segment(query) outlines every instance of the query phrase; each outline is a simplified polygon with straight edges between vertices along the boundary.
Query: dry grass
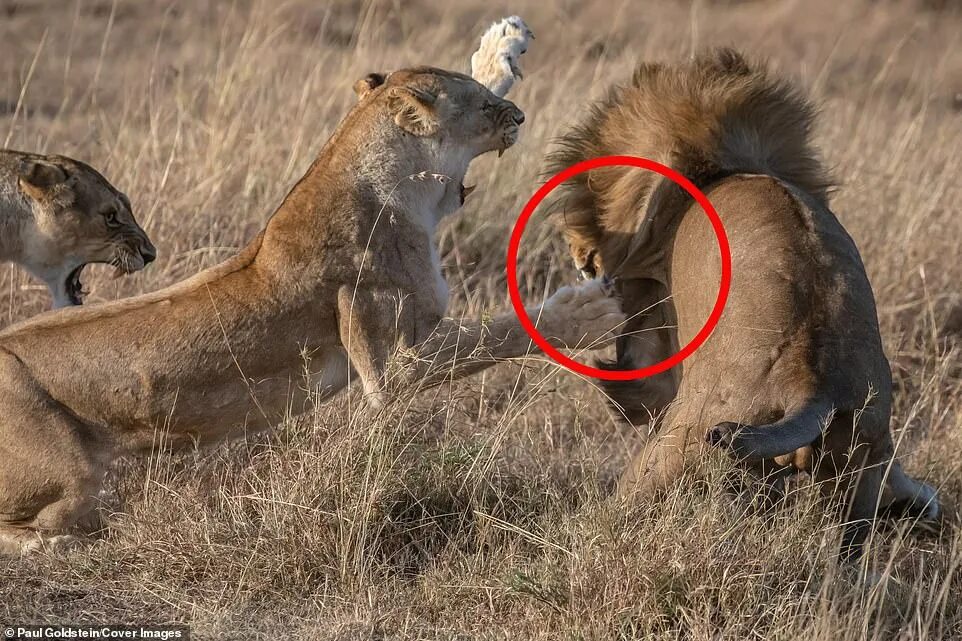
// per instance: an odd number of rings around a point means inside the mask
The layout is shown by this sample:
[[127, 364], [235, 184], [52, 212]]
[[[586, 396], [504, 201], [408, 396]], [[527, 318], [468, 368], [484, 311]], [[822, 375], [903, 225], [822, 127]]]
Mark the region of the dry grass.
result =
[[[643, 435], [610, 419], [591, 383], [533, 359], [396, 402], [377, 415], [339, 398], [265, 436], [203, 452], [145, 457], [118, 463], [102, 507], [105, 529], [93, 544], [62, 555], [0, 562], [0, 621], [190, 621], [196, 638], [481, 639], [957, 639], [962, 637], [962, 537], [958, 528], [925, 537], [897, 526], [877, 533], [867, 563], [888, 576], [876, 590], [861, 589], [831, 561], [838, 524], [823, 516], [803, 483], [789, 506], [769, 516], [750, 511], [747, 499], [723, 494], [717, 472], [680, 484], [663, 502], [627, 512], [605, 501], [613, 480]], [[159, 247], [160, 259], [142, 274], [116, 283], [98, 274], [90, 302], [156, 289], [219, 261], [252, 237], [352, 104], [351, 82], [368, 71], [421, 63], [465, 69], [474, 39], [489, 20], [517, 11], [538, 35], [513, 98], [529, 114], [524, 140], [500, 162], [483, 157], [471, 172], [481, 189], [441, 234], [456, 308], [472, 313], [503, 306], [505, 232], [534, 186], [550, 139], [611, 82], [623, 78], [640, 58], [675, 58], [708, 44], [734, 44], [799, 78], [823, 103], [819, 137], [843, 184], [834, 205], [861, 248], [878, 297], [885, 343], [897, 377], [894, 429], [909, 471], [940, 487], [950, 511], [962, 493], [962, 334], [960, 176], [962, 133], [962, 18], [950, 2], [850, 1], [654, 2], [351, 0], [285, 2], [0, 0], [0, 135], [8, 147], [64, 153], [88, 160], [130, 195], [139, 218]], [[39, 285], [12, 267], [0, 271], [0, 311], [9, 323], [43, 310], [49, 302]], [[556, 238], [536, 229], [525, 255], [525, 278], [536, 292], [546, 276], [569, 270]]]

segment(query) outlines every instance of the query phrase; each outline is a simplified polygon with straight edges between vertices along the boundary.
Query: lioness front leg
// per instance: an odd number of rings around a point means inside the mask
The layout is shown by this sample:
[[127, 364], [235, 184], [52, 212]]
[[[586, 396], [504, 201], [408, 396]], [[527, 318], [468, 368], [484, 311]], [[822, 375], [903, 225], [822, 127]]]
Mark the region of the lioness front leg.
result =
[[[406, 318], [403, 323], [365, 322], [345, 323], [346, 310], [341, 308], [342, 341], [366, 391], [376, 403], [381, 402], [388, 392], [413, 385], [432, 386], [447, 380], [470, 375], [503, 360], [525, 356], [536, 349], [514, 314], [504, 314], [489, 321], [461, 321], [449, 319]], [[624, 320], [618, 301], [608, 295], [606, 288], [598, 281], [560, 289], [539, 308], [528, 309], [528, 313], [543, 335], [557, 347], [595, 349], [602, 346]], [[375, 306], [376, 294], [360, 293], [353, 300], [354, 318], [359, 307]], [[432, 329], [423, 340], [418, 340], [420, 330]], [[408, 328], [399, 335], [399, 326]]]

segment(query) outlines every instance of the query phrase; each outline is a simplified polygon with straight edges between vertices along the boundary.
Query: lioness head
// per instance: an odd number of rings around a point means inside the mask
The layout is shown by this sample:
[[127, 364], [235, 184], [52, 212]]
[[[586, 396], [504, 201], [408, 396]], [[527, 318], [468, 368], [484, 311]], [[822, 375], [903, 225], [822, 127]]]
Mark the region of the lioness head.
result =
[[434, 68], [420, 67], [396, 71], [388, 74], [371, 73], [355, 83], [354, 88], [361, 101], [370, 100], [383, 101], [397, 126], [409, 134], [419, 137], [434, 138], [440, 143], [465, 148], [473, 157], [495, 149], [501, 153], [517, 141], [520, 126], [524, 121], [524, 114], [513, 102], [498, 97], [470, 76]]
[[114, 187], [99, 173], [84, 163], [60, 156], [26, 156], [20, 164], [18, 182], [19, 190], [26, 198], [33, 214], [32, 219], [22, 231], [22, 263], [27, 269], [46, 282], [53, 295], [55, 308], [81, 304], [84, 296], [80, 276], [85, 264], [104, 263], [117, 267], [117, 273], [130, 273], [141, 269], [156, 258], [156, 249], [133, 216], [128, 198]]

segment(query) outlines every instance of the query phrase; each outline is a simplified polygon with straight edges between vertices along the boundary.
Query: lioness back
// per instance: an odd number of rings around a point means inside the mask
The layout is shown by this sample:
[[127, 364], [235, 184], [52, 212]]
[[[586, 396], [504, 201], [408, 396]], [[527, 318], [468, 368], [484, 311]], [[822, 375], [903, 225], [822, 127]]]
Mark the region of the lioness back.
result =
[[[460, 179], [473, 155], [448, 152], [418, 138], [444, 134], [448, 144], [463, 145], [475, 154], [513, 145], [522, 116], [511, 102], [498, 99], [468, 76], [427, 67], [397, 71], [350, 110], [305, 175], [289, 192], [262, 232], [238, 254], [180, 283], [153, 293], [119, 301], [40, 316], [0, 331], [0, 347], [44, 389], [53, 390], [84, 421], [108, 426], [119, 450], [150, 446], [154, 429], [168, 421], [174, 438], [218, 438], [222, 432], [248, 425], [262, 430], [315, 392], [340, 389], [347, 383], [347, 363], [338, 308], [350, 293], [372, 289], [405, 296], [403, 305], [385, 300], [382, 309], [369, 309], [360, 297], [345, 319], [357, 326], [384, 327], [385, 341], [390, 339], [398, 313], [428, 315], [415, 329], [431, 331], [445, 306], [433, 288], [425, 292], [424, 275], [438, 271], [432, 261], [432, 238], [421, 223], [400, 212], [402, 205], [421, 215], [421, 200], [453, 210], [460, 206]], [[449, 177], [443, 182], [411, 180], [412, 175], [429, 168]], [[432, 100], [457, 102], [459, 108], [427, 109], [428, 89], [435, 92]], [[424, 157], [423, 148], [454, 158]]]
[[[268, 428], [290, 414], [301, 414], [358, 379], [369, 403], [383, 405], [395, 391], [419, 389], [485, 369], [502, 360], [530, 355], [530, 341], [514, 313], [477, 321], [446, 319], [447, 293], [433, 236], [438, 221], [460, 209], [468, 192], [462, 181], [473, 158], [492, 151], [502, 152], [516, 143], [524, 113], [468, 76], [428, 67], [370, 74], [356, 84], [359, 100], [257, 237], [236, 256], [180, 284], [131, 300], [45, 316], [0, 332], [0, 555], [50, 543], [90, 511], [111, 459], [163, 445], [198, 444]], [[625, 318], [600, 281], [561, 289], [529, 313], [557, 345], [596, 344]]]

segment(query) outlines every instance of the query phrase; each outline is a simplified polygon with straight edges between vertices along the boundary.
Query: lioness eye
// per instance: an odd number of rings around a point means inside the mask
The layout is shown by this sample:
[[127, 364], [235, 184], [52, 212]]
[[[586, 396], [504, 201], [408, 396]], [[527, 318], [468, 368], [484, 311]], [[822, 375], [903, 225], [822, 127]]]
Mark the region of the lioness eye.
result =
[[103, 212], [106, 224], [111, 227], [119, 226], [119, 222], [117, 218], [117, 211], [114, 209], [110, 209]]

